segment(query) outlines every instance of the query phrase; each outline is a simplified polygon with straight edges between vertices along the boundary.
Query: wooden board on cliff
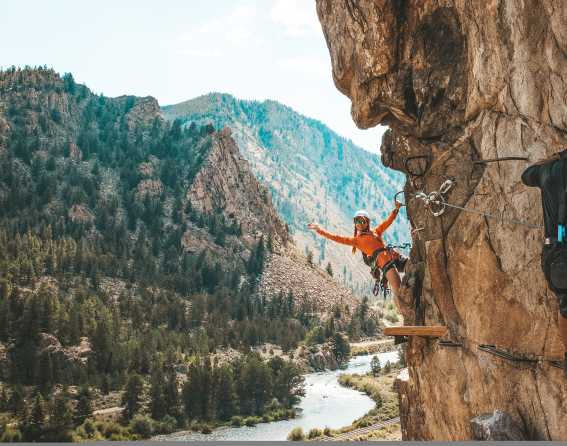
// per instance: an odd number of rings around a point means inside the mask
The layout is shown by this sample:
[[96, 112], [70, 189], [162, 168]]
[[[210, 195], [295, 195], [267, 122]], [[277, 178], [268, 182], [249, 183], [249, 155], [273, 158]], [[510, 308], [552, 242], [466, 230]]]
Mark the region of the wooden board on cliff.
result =
[[446, 334], [448, 330], [446, 326], [400, 326], [398, 327], [388, 327], [384, 329], [384, 334], [388, 336], [411, 336], [434, 337], [441, 337]]

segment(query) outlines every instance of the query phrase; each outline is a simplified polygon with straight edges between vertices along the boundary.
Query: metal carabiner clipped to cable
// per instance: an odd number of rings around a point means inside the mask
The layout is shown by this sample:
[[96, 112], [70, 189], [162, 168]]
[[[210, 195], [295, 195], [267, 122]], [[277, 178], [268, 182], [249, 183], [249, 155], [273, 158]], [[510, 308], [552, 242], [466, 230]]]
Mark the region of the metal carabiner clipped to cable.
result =
[[432, 213], [436, 217], [441, 216], [445, 211], [446, 207], [445, 205], [445, 201], [441, 192], [439, 191], [434, 191], [429, 194], [427, 199], [428, 201], [428, 206]]

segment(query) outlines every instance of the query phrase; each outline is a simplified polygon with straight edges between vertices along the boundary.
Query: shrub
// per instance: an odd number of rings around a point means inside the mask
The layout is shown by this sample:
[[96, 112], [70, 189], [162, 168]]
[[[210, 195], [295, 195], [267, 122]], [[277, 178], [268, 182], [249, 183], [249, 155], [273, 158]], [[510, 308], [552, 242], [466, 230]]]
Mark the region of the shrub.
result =
[[153, 421], [148, 416], [142, 415], [136, 415], [131, 422], [130, 427], [131, 425], [131, 430], [134, 434], [138, 435], [142, 438], [148, 438], [152, 435], [153, 431]]
[[270, 415], [266, 414], [262, 416], [262, 422], [267, 423], [273, 422], [274, 420], [274, 418]]
[[332, 432], [330, 428], [327, 426], [325, 427], [323, 432], [325, 436], [332, 436]]
[[206, 434], [210, 434], [212, 433], [212, 429], [208, 424], [204, 424], [201, 430], [201, 433]]
[[243, 423], [243, 418], [240, 416], [233, 416], [231, 419], [231, 425], [237, 427], [241, 427]]
[[154, 423], [154, 432], [162, 434], [168, 434], [172, 433], [176, 430], [177, 426], [177, 420], [173, 417], [169, 415], [165, 415], [163, 419], [159, 422]]
[[254, 417], [248, 417], [244, 419], [244, 424], [249, 427], [255, 426], [257, 423], [256, 418]]
[[317, 428], [314, 428], [310, 430], [308, 434], [308, 439], [313, 439], [319, 437], [323, 435], [323, 431], [322, 430]]
[[22, 442], [23, 440], [22, 434], [21, 434], [20, 430], [10, 427], [9, 426], [0, 436], [0, 442], [5, 443], [3, 442], [8, 442], [12, 443], [17, 442]]
[[303, 429], [300, 427], [295, 427], [289, 434], [287, 438], [288, 440], [293, 441], [301, 441], [305, 440], [305, 435]]

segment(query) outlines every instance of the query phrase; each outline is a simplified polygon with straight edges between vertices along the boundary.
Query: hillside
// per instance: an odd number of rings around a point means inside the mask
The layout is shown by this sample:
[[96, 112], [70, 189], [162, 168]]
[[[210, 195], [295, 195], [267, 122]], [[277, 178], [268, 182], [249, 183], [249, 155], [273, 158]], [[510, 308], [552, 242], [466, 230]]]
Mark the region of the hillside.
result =
[[[162, 120], [156, 99], [127, 96], [112, 98], [96, 95], [68, 74], [62, 77], [49, 68], [0, 70], [0, 400], [1, 426], [16, 426], [25, 440], [69, 440], [71, 430], [87, 419], [85, 401], [96, 395], [103, 401], [110, 392], [135, 396], [136, 401], [122, 413], [126, 424], [139, 411], [161, 420], [166, 414], [182, 425], [191, 418], [263, 414], [265, 402], [271, 401], [278, 389], [267, 384], [258, 399], [245, 389], [256, 384], [256, 373], [276, 382], [275, 372], [250, 351], [268, 342], [290, 352], [313, 331], [320, 342], [343, 338], [342, 331], [354, 337], [379, 331], [378, 321], [365, 304], [358, 305], [351, 291], [335, 283], [324, 271], [310, 265], [289, 240], [288, 230], [273, 207], [269, 191], [255, 178], [228, 128], [218, 132], [211, 126], [182, 126]], [[209, 354], [238, 350], [243, 358], [228, 371], [210, 360]], [[225, 373], [222, 383], [238, 393], [238, 405], [222, 401], [222, 415], [216, 403], [219, 394], [217, 377]], [[299, 392], [297, 380], [278, 397], [289, 409], [298, 399], [288, 391]], [[284, 365], [277, 360], [272, 365], [294, 380], [300, 370], [292, 363]], [[205, 398], [201, 412], [195, 412], [193, 398]], [[206, 383], [195, 382], [193, 372], [207, 374]], [[0, 438], [17, 438], [18, 432], [0, 432]], [[66, 386], [80, 386], [83, 390], [70, 394]], [[301, 277], [301, 281], [287, 281], [286, 274]], [[84, 417], [69, 418], [82, 407]], [[169, 402], [163, 410], [166, 384]], [[187, 386], [183, 399], [178, 392]], [[226, 397], [237, 399], [230, 391]]]
[[[216, 128], [230, 127], [243, 155], [250, 163], [252, 170], [271, 190], [274, 204], [291, 231], [299, 249], [313, 251], [315, 261], [323, 267], [331, 263], [335, 276], [359, 292], [368, 292], [371, 284], [367, 268], [358, 257], [351, 256], [349, 250], [318, 237], [306, 228], [307, 223], [317, 221], [335, 233], [352, 234], [352, 217], [355, 211], [362, 208], [368, 209], [375, 222], [386, 217], [393, 207], [393, 197], [402, 185], [401, 176], [384, 168], [377, 155], [370, 154], [335, 133], [322, 123], [299, 114], [286, 106], [274, 101], [259, 102], [239, 100], [229, 95], [213, 93], [178, 104], [162, 107], [163, 116], [169, 120], [179, 119], [186, 125], [193, 123], [204, 125], [210, 123]], [[403, 212], [385, 236], [390, 243], [402, 243], [407, 241], [407, 221]]]
[[[526, 167], [567, 147], [567, 4], [560, 0], [532, 2], [497, 1], [471, 2], [424, 0], [417, 9], [411, 2], [346, 2], [335, 0], [317, 0], [317, 10], [332, 61], [333, 79], [337, 88], [351, 99], [353, 120], [362, 129], [382, 124], [391, 126], [381, 147], [385, 164], [406, 174], [405, 196], [414, 197], [417, 192], [437, 192], [445, 179], [452, 177], [455, 185], [446, 193], [447, 202], [460, 208], [447, 208], [442, 217], [434, 217], [419, 198], [409, 202], [408, 213], [412, 228], [424, 228], [415, 236], [404, 288], [398, 303], [406, 325], [442, 325], [448, 328], [449, 345], [411, 336], [407, 349], [408, 370], [398, 379], [403, 440], [567, 440], [567, 387], [561, 364], [551, 362], [563, 356], [558, 327], [558, 301], [547, 286], [539, 263], [544, 235], [540, 192], [521, 183], [521, 175]], [[418, 156], [429, 158], [417, 183], [408, 169], [407, 158]], [[510, 422], [498, 425], [492, 415], [496, 410], [506, 413]], [[506, 157], [526, 157], [527, 160], [488, 161]], [[476, 429], [479, 417], [483, 418], [484, 429]]]

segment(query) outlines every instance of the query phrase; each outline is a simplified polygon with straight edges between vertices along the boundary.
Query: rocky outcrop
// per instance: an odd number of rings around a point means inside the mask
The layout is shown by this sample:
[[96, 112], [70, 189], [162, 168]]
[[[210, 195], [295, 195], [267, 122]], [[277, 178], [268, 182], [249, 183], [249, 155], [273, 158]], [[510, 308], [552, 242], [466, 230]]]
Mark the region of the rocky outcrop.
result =
[[309, 265], [306, 259], [291, 247], [283, 253], [270, 256], [266, 263], [265, 268], [258, 285], [258, 293], [270, 298], [277, 297], [281, 292], [285, 296], [288, 292], [292, 292], [296, 299], [301, 302], [306, 301], [317, 311], [327, 310], [334, 305], [347, 305], [352, 308], [356, 307], [357, 300], [351, 290], [340, 285], [327, 274], [315, 266]]
[[522, 441], [526, 440], [525, 435], [513, 420], [511, 416], [508, 414], [497, 409], [494, 413], [481, 415], [472, 419], [471, 422], [475, 440], [492, 441]]
[[228, 220], [238, 222], [241, 226], [244, 234], [251, 234], [257, 238], [264, 236], [266, 242], [271, 235], [276, 244], [286, 244], [289, 238], [287, 229], [273, 207], [270, 193], [256, 178], [251, 171], [247, 161], [241, 156], [237, 145], [231, 135], [231, 131], [228, 127], [219, 132], [213, 134], [212, 147], [206, 161], [195, 178], [187, 194], [188, 199], [196, 210], [208, 214], [221, 210]]
[[[448, 177], [455, 181], [446, 198], [451, 204], [537, 225], [543, 224], [539, 193], [522, 186], [520, 176], [526, 166], [567, 146], [567, 31], [567, 4], [559, 0], [511, 2], [493, 0], [478, 2], [427, 0], [418, 3], [399, 0], [354, 1], [350, 0], [317, 0], [317, 9], [330, 52], [336, 87], [352, 99], [352, 119], [364, 129], [381, 123], [391, 127], [382, 144], [383, 163], [408, 175], [405, 190], [410, 221], [414, 232], [414, 244], [404, 289], [398, 303], [406, 324], [448, 325], [450, 338], [462, 344], [461, 348], [442, 348], [434, 341], [411, 338], [407, 351], [408, 375], [399, 387], [407, 404], [402, 412], [403, 439], [458, 440], [474, 438], [469, 419], [499, 409], [508, 413], [530, 439], [566, 440], [567, 388], [561, 371], [548, 363], [561, 352], [557, 329], [557, 302], [546, 286], [539, 264], [542, 229], [507, 223], [449, 207], [441, 217], [434, 217], [418, 199], [409, 200], [418, 192], [435, 192]], [[479, 344], [489, 344], [534, 362], [512, 362], [479, 349]], [[528, 157], [527, 161], [482, 163], [487, 159], [511, 156]]]

